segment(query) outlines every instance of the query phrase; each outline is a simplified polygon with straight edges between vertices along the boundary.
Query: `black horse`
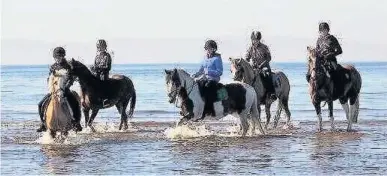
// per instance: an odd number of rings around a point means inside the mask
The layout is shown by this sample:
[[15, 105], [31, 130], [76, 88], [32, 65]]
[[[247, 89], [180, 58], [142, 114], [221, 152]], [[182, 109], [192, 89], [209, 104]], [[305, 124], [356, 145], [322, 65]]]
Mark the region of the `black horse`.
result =
[[[97, 114], [99, 110], [111, 107], [115, 105], [117, 109], [121, 116], [121, 120], [119, 128], [121, 131], [123, 124], [125, 131], [128, 127], [128, 117], [132, 118], [135, 107], [136, 101], [136, 94], [134, 86], [132, 81], [127, 77], [123, 75], [112, 75], [108, 80], [102, 81], [93, 75], [89, 69], [85, 65], [80, 62], [73, 59], [69, 61], [69, 64], [73, 73], [78, 79], [80, 84], [81, 90], [81, 103], [85, 118], [85, 125], [90, 127], [93, 132], [96, 132], [92, 124], [92, 123]], [[125, 111], [129, 103], [130, 100], [130, 109], [127, 114]], [[90, 118], [89, 116], [90, 110], [92, 111]]]

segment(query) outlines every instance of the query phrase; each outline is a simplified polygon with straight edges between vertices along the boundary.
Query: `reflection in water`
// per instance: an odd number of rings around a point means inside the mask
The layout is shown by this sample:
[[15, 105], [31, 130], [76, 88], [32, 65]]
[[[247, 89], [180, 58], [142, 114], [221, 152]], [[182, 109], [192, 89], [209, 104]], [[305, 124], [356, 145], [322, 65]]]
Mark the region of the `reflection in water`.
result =
[[[350, 159], [345, 155], [350, 151], [349, 143], [354, 147], [358, 147], [360, 143], [359, 140], [363, 134], [358, 133], [336, 132], [324, 132], [322, 133], [317, 133], [315, 138], [311, 138], [313, 144], [312, 145], [313, 153], [309, 156], [311, 156], [311, 160], [315, 161], [316, 166], [315, 167], [320, 169], [324, 173], [329, 167], [334, 170], [340, 170], [344, 166], [340, 164], [344, 162], [340, 161], [344, 158]], [[351, 156], [357, 155], [359, 151], [351, 152]]]
[[77, 146], [61, 145], [43, 145], [41, 149], [41, 151], [43, 154], [45, 158], [43, 165], [47, 170], [48, 174], [76, 174], [73, 172], [73, 168], [68, 167], [69, 165], [73, 165], [71, 164], [76, 161], [75, 159], [79, 156], [77, 152]]
[[210, 136], [206, 138], [194, 139], [182, 141], [175, 141], [172, 146], [171, 153], [172, 153], [174, 162], [181, 168], [189, 168], [191, 169], [180, 170], [179, 174], [195, 174], [199, 173], [212, 174], [235, 174], [240, 173], [241, 169], [256, 168], [252, 169], [250, 173], [255, 173], [256, 169], [271, 168], [273, 159], [270, 153], [273, 151], [271, 145], [267, 142], [265, 138], [257, 138], [249, 137], [243, 138]]

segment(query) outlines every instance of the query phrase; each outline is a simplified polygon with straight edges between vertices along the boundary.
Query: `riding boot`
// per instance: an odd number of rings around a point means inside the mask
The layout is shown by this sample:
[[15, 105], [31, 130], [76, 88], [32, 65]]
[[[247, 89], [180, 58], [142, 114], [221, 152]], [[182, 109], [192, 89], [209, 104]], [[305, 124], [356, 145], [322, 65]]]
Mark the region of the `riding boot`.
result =
[[211, 116], [215, 116], [216, 115], [215, 113], [214, 106], [214, 102], [216, 102], [217, 98], [217, 82], [213, 81], [208, 81], [206, 86], [208, 90], [207, 99], [208, 109], [210, 111], [208, 111]]
[[267, 94], [270, 99], [275, 100], [276, 100], [275, 89], [273, 84], [272, 77], [271, 73], [269, 73], [266, 77], [266, 82]]
[[81, 112], [80, 105], [77, 99], [74, 94], [70, 90], [66, 91], [66, 97], [69, 104], [73, 112], [73, 116], [74, 120], [72, 120], [73, 130], [76, 132], [82, 131], [82, 127], [80, 123], [81, 119]]
[[44, 98], [38, 103], [38, 110], [41, 122], [41, 123], [40, 127], [36, 130], [38, 132], [42, 132], [47, 130], [47, 129], [45, 125], [44, 113], [46, 108], [46, 104], [48, 100], [49, 102], [50, 96], [52, 94], [46, 94]]
[[47, 129], [43, 121], [40, 125], [40, 127], [35, 131], [40, 132], [47, 131]]

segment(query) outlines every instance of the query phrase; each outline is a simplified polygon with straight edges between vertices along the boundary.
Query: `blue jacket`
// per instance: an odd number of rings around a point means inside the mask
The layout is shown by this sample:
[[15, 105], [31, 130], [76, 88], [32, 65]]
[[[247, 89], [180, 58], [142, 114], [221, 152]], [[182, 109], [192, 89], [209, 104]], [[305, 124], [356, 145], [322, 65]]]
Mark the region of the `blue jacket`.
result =
[[220, 81], [220, 78], [223, 73], [223, 66], [221, 56], [218, 54], [210, 58], [205, 57], [201, 64], [201, 66], [199, 70], [195, 75], [195, 76], [199, 76], [203, 74], [205, 75], [208, 80], [212, 80], [218, 82]]

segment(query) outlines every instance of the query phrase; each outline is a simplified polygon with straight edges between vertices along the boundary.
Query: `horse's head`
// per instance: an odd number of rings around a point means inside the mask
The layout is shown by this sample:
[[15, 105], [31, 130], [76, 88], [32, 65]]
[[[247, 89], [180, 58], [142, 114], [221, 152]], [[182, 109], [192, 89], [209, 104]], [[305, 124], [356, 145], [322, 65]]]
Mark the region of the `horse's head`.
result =
[[241, 81], [247, 77], [248, 76], [253, 76], [254, 74], [254, 72], [252, 68], [249, 63], [242, 58], [232, 58], [230, 57], [229, 59], [231, 63], [231, 71], [233, 80], [237, 81]]
[[321, 64], [322, 60], [321, 59], [317, 57], [317, 53], [315, 48], [311, 47], [308, 46], [307, 49], [308, 67], [308, 72], [311, 76], [311, 78], [316, 79], [317, 76], [322, 79], [326, 77], [324, 77], [325, 75], [323, 70], [323, 68], [324, 70], [322, 62]]
[[72, 58], [69, 62], [68, 62], [74, 75], [78, 77], [83, 75], [87, 75], [91, 74], [90, 70], [88, 69], [86, 65], [85, 65], [79, 61], [76, 60]]
[[181, 86], [181, 84], [178, 71], [175, 67], [175, 69], [169, 70], [165, 70], [166, 76], [165, 74], [166, 88], [169, 100], [170, 104], [171, 103], [175, 102], [179, 87]]
[[308, 46], [307, 49], [307, 53], [308, 65], [308, 69], [309, 73], [312, 73], [313, 69], [314, 71], [316, 67], [317, 56], [316, 58], [316, 49], [312, 47]]
[[[186, 88], [188, 83], [188, 86], [192, 85], [194, 81], [189, 74], [182, 69], [177, 69], [175, 68], [171, 70], [165, 70], [166, 76], [165, 74], [166, 87], [169, 100], [170, 103], [174, 103], [176, 101], [176, 97], [178, 92], [179, 87], [183, 86], [184, 87]], [[183, 81], [183, 85], [182, 83]]]
[[52, 95], [60, 101], [64, 96], [64, 92], [66, 88], [68, 82], [70, 81], [71, 77], [71, 76], [66, 69], [59, 69], [61, 70], [56, 70], [50, 75], [49, 80], [49, 90]]

